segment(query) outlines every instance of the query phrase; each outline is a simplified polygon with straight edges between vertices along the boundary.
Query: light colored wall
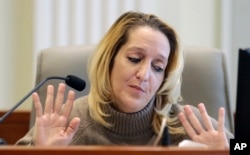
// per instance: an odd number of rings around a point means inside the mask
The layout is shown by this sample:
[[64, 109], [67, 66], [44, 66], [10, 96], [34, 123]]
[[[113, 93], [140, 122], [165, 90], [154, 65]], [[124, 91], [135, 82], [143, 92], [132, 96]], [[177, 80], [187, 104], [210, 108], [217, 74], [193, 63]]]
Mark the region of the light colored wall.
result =
[[153, 13], [160, 17], [174, 27], [179, 35], [181, 40], [184, 45], [189, 45], [213, 47], [220, 48], [220, 32], [219, 34], [220, 28], [220, 5], [221, 1], [215, 0], [159, 0], [155, 1], [147, 1], [148, 5], [142, 9], [147, 12]]
[[[0, 90], [0, 110], [6, 110], [13, 106], [18, 101], [28, 92], [33, 85], [32, 68], [33, 57], [32, 44], [32, 17], [33, 13], [32, 8], [32, 0], [21, 0], [23, 1], [15, 0], [1, 0], [0, 3], [1, 10], [0, 17], [1, 21], [0, 34], [1, 34], [0, 39], [1, 46], [0, 47], [0, 61], [1, 63], [0, 68], [1, 72], [0, 81], [1, 85]], [[30, 109], [30, 102], [22, 105], [19, 109]]]
[[[155, 1], [149, 0], [105, 0], [105, 4], [103, 0], [76, 0], [72, 1], [62, 0], [58, 1], [44, 0], [0, 0], [0, 16], [1, 20], [0, 29], [0, 52], [0, 66], [1, 74], [0, 79], [1, 83], [0, 92], [0, 110], [12, 108], [11, 107], [34, 87], [34, 83], [35, 65], [37, 53], [36, 51], [50, 46], [74, 44], [72, 40], [67, 43], [68, 37], [61, 37], [61, 39], [54, 40], [56, 33], [60, 32], [60, 36], [73, 36], [67, 31], [63, 32], [65, 27], [63, 18], [56, 18], [53, 22], [62, 20], [56, 25], [64, 27], [57, 32], [51, 31], [50, 36], [46, 36], [43, 32], [56, 16], [50, 14], [49, 10], [59, 10], [63, 8], [61, 11], [56, 12], [56, 14], [62, 14], [66, 16], [73, 13], [66, 6], [74, 5], [81, 7], [78, 3], [84, 5], [82, 10], [83, 16], [79, 16], [77, 21], [86, 20], [84, 16], [91, 14], [98, 18], [98, 14], [95, 10], [105, 9], [110, 12], [103, 12], [112, 18], [103, 17], [96, 25], [101, 25], [102, 29], [95, 26], [92, 32], [92, 26], [88, 24], [86, 28], [90, 29], [89, 33], [95, 34], [95, 36], [89, 40], [79, 39], [77, 45], [81, 40], [82, 44], [91, 43], [96, 43], [114, 20], [113, 17], [118, 17], [120, 13], [129, 10], [137, 10], [155, 14], [175, 27], [183, 44], [188, 45], [203, 46], [221, 48], [221, 10], [223, 2], [228, 0], [159, 0]], [[19, 109], [29, 110], [32, 102], [28, 101]], [[237, 30], [244, 34], [244, 30], [239, 25]], [[54, 3], [53, 8], [48, 7], [50, 3]], [[240, 21], [239, 12], [235, 18]], [[233, 61], [235, 60], [234, 56], [228, 58]], [[235, 76], [235, 71], [229, 74]], [[43, 22], [36, 22], [37, 18]], [[231, 68], [235, 70], [235, 63]], [[241, 11], [239, 6], [236, 12]], [[243, 5], [241, 0], [238, 5]], [[95, 5], [100, 3], [102, 7]], [[75, 30], [73, 26], [72, 34]], [[64, 3], [69, 5], [60, 5]], [[46, 17], [50, 17], [46, 19], [42, 20]], [[247, 0], [244, 2], [248, 4]], [[114, 9], [107, 9], [111, 7]], [[71, 25], [76, 27], [78, 25]], [[105, 22], [104, 24], [99, 22]]]

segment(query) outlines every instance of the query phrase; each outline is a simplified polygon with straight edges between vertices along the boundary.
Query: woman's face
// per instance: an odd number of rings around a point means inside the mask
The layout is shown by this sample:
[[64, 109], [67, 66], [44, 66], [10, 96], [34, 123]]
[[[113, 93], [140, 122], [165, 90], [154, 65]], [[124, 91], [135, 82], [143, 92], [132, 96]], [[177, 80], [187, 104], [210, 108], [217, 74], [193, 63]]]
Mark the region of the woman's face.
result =
[[130, 113], [139, 111], [143, 109], [149, 102], [159, 88], [162, 82], [164, 77], [164, 73], [168, 62], [168, 58], [170, 53], [170, 47], [169, 42], [165, 35], [161, 32], [153, 29], [149, 27], [140, 27], [130, 31], [129, 36], [127, 43], [122, 46], [118, 52], [114, 60], [114, 65], [111, 72], [111, 83], [114, 94], [114, 101], [115, 99], [114, 107], [123, 112]]

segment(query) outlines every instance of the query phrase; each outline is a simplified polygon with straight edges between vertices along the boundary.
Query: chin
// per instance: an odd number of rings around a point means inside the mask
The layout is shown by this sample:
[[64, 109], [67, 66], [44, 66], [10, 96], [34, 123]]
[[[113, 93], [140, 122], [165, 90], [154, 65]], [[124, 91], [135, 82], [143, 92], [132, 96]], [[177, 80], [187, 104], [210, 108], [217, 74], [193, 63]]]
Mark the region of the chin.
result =
[[116, 104], [119, 103], [118, 106], [120, 111], [128, 113], [132, 113], [140, 111], [147, 105], [149, 101], [146, 101], [145, 98], [141, 97], [137, 98], [129, 96], [125, 96], [124, 94], [124, 97], [120, 99], [122, 100], [117, 100]]
[[[127, 113], [133, 113], [138, 112], [145, 108], [146, 105], [140, 106], [143, 104], [141, 103], [136, 102], [138, 103], [132, 103], [134, 102], [131, 103], [130, 101], [130, 105], [132, 106], [128, 106], [125, 108]], [[137, 105], [139, 106], [136, 106]]]

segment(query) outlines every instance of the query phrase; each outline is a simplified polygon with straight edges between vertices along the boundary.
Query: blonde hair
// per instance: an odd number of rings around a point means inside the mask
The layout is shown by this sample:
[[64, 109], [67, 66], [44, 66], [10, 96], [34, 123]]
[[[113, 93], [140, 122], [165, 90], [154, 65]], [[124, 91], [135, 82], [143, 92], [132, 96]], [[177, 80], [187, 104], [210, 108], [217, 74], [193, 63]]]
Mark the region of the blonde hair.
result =
[[[89, 65], [89, 77], [91, 85], [90, 89], [89, 98], [89, 108], [91, 117], [101, 124], [105, 126], [111, 126], [104, 119], [104, 117], [109, 115], [103, 112], [101, 106], [105, 104], [109, 104], [112, 103], [113, 95], [110, 78], [110, 74], [113, 66], [113, 62], [116, 55], [120, 48], [128, 41], [129, 35], [129, 31], [136, 28], [143, 26], [147, 26], [152, 28], [161, 32], [168, 38], [170, 45], [170, 54], [168, 59], [168, 63], [167, 67], [165, 71], [164, 79], [160, 87], [156, 93], [156, 110], [152, 124], [156, 133], [158, 133], [160, 128], [160, 123], [163, 117], [162, 113], [169, 113], [169, 111], [164, 111], [165, 106], [173, 103], [177, 103], [181, 98], [180, 94], [181, 84], [181, 76], [183, 68], [183, 56], [181, 51], [179, 48], [179, 43], [178, 38], [174, 30], [167, 24], [162, 21], [157, 17], [150, 14], [146, 14], [138, 12], [127, 12], [120, 16], [115, 23], [114, 23], [98, 45], [95, 52]], [[171, 118], [167, 121], [168, 125], [176, 124], [177, 118]], [[170, 128], [170, 132], [175, 133], [179, 132], [183, 132], [183, 130], [177, 130], [173, 128]]]

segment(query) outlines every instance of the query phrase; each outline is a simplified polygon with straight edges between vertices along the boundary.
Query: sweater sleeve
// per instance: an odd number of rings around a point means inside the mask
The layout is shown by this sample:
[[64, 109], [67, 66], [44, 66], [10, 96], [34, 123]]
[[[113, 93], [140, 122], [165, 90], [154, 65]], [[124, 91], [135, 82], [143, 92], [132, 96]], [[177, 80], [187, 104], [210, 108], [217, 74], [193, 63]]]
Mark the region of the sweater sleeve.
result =
[[[26, 134], [15, 143], [15, 145], [25, 145], [29, 146], [34, 145], [33, 140], [33, 132], [34, 128], [31, 128]], [[85, 102], [87, 102], [87, 97], [83, 97], [75, 100], [73, 109], [70, 116], [69, 120], [71, 120], [72, 117], [74, 117], [76, 116], [74, 115], [79, 116], [75, 114], [79, 114], [79, 112], [78, 113], [75, 111], [79, 110], [78, 111], [82, 111], [81, 106], [84, 105]]]
[[33, 128], [31, 128], [24, 137], [23, 137], [16, 142], [15, 145], [25, 145], [29, 146], [33, 145], [32, 136], [33, 138]]

